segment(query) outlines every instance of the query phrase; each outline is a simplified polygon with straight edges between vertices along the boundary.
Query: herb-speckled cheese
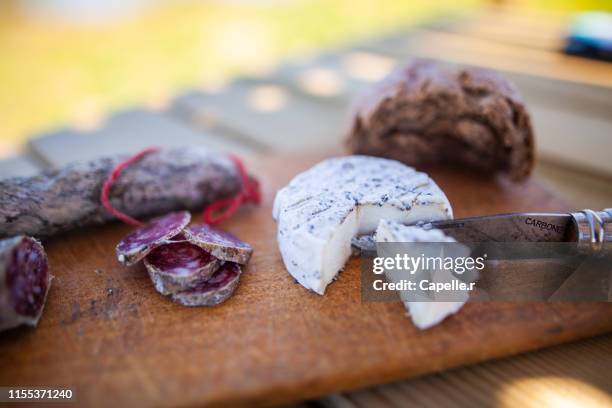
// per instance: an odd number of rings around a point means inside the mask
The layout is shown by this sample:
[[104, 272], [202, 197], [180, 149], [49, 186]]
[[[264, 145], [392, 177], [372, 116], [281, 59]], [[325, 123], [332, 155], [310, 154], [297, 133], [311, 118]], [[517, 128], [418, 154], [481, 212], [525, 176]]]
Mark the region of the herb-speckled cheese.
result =
[[[431, 301], [427, 302], [407, 301], [403, 302], [410, 315], [413, 322], [420, 330], [427, 329], [438, 324], [448, 316], [458, 312], [469, 298], [468, 292], [456, 293], [456, 296], [463, 296], [463, 301]], [[439, 229], [425, 230], [421, 228], [413, 226], [407, 226], [393, 221], [385, 220], [380, 220], [375, 236], [375, 242], [456, 242], [452, 237], [448, 237]]]
[[432, 229], [426, 230], [420, 227], [404, 225], [400, 223], [384, 219], [380, 219], [374, 238], [375, 242], [456, 242], [456, 240], [451, 237], [444, 234], [444, 232], [438, 229]]
[[277, 192], [272, 213], [278, 224], [277, 239], [284, 264], [291, 275], [303, 286], [322, 295], [326, 287], [343, 267], [351, 253], [351, 240], [355, 235], [373, 232], [382, 218], [408, 223], [452, 218], [452, 209], [445, 195], [429, 176], [397, 161], [375, 157], [357, 155], [329, 159], [296, 176], [287, 186]]

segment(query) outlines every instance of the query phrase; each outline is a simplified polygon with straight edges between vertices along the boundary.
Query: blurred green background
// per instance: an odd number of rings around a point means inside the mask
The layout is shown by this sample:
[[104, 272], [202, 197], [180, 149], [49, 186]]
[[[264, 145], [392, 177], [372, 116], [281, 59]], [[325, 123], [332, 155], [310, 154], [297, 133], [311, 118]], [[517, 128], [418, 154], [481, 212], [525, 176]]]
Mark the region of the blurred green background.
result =
[[[261, 73], [282, 59], [408, 27], [443, 14], [468, 12], [491, 2], [476, 0], [439, 0], [423, 2], [394, 0], [228, 0], [224, 1], [66, 0], [4, 0], [0, 8], [0, 158], [15, 153], [28, 136], [66, 123], [79, 128], [94, 127], [109, 111], [136, 104], [161, 108], [175, 95], [186, 89], [196, 87], [213, 87], [234, 75]], [[516, 1], [516, 6], [554, 9], [562, 13], [585, 9], [612, 9], [612, 1]]]

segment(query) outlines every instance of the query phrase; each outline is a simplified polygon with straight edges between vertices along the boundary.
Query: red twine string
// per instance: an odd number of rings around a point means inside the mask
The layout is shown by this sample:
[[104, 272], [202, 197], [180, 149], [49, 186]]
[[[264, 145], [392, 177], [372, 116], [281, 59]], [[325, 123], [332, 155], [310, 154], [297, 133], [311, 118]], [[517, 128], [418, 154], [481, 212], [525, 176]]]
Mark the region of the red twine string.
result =
[[133, 218], [121, 211], [113, 207], [110, 201], [109, 196], [110, 190], [113, 184], [121, 174], [125, 168], [149, 154], [160, 150], [156, 147], [150, 147], [121, 162], [114, 168], [109, 176], [105, 181], [101, 190], [100, 199], [103, 206], [106, 210], [117, 218], [130, 225], [139, 227], [145, 225], [142, 222]]
[[214, 202], [204, 209], [202, 215], [204, 222], [210, 225], [215, 225], [228, 219], [234, 214], [241, 205], [246, 203], [259, 204], [261, 201], [261, 195], [259, 183], [254, 179], [250, 179], [240, 158], [232, 154], [228, 154], [229, 158], [233, 161], [235, 166], [238, 171], [241, 181], [242, 187], [238, 194], [231, 198], [222, 199]]
[[[243, 204], [251, 203], [258, 204], [261, 202], [261, 195], [259, 183], [254, 179], [250, 179], [240, 158], [232, 154], [227, 154], [236, 167], [241, 181], [241, 189], [234, 197], [218, 200], [212, 203], [203, 210], [203, 222], [213, 225], [217, 224], [230, 218], [238, 209]], [[125, 168], [149, 154], [158, 151], [159, 147], [150, 147], [121, 162], [114, 168], [109, 176], [105, 181], [102, 188], [100, 196], [100, 200], [103, 206], [106, 210], [117, 218], [128, 224], [139, 227], [145, 224], [133, 218], [121, 211], [113, 207], [109, 198], [110, 190], [113, 184], [118, 178]]]

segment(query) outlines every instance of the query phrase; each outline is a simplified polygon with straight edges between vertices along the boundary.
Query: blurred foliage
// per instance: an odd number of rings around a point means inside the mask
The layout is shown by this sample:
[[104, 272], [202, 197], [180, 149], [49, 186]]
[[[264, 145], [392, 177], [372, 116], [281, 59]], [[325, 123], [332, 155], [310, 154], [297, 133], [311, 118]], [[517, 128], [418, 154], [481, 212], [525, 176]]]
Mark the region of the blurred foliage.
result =
[[[398, 29], [439, 14], [469, 10], [482, 2], [478, 0], [413, 2], [397, 0], [325, 0], [295, 1], [241, 1], [183, 2], [149, 8], [136, 17], [114, 23], [89, 27], [70, 25], [49, 19], [26, 18], [10, 7], [0, 8], [0, 88], [0, 155], [10, 150], [33, 133], [69, 122], [86, 126], [96, 122], [104, 112], [134, 104], [162, 105], [183, 89], [215, 83], [238, 73], [254, 73], [264, 70], [282, 58]], [[573, 9], [577, 4], [573, 2], [536, 0], [535, 4]], [[605, 3], [592, 0], [577, 5], [594, 7]]]

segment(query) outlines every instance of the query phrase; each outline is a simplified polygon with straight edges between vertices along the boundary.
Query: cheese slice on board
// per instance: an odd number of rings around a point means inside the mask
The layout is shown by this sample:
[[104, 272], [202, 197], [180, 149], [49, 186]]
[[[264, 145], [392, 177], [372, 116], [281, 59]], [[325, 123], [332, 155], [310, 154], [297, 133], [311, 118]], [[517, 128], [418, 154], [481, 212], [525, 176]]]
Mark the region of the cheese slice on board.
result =
[[[403, 302], [415, 326], [422, 330], [427, 329], [440, 323], [447, 317], [458, 312], [469, 298], [467, 290], [462, 292], [456, 292], [455, 296], [459, 297], [463, 300], [455, 301], [405, 301]], [[425, 230], [421, 228], [413, 226], [407, 226], [396, 222], [382, 219], [380, 221], [375, 234], [375, 240], [379, 243], [392, 242], [396, 243], [401, 242], [457, 242], [451, 237], [447, 236], [439, 229]], [[445, 280], [449, 277], [447, 273], [441, 273], [436, 276], [432, 276], [432, 281], [438, 281]]]
[[326, 287], [336, 276], [351, 255], [351, 239], [357, 235], [374, 232], [380, 219], [394, 220], [404, 223], [414, 223], [420, 221], [431, 221], [452, 218], [452, 210], [448, 200], [442, 191], [429, 176], [397, 161], [375, 157], [354, 155], [329, 159], [296, 176], [287, 186], [278, 191], [273, 205], [273, 216], [278, 223], [277, 238], [280, 250], [286, 269], [303, 286], [319, 294], [324, 294]]

